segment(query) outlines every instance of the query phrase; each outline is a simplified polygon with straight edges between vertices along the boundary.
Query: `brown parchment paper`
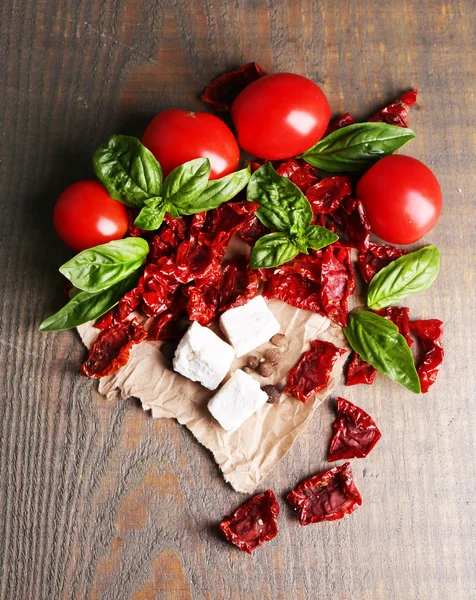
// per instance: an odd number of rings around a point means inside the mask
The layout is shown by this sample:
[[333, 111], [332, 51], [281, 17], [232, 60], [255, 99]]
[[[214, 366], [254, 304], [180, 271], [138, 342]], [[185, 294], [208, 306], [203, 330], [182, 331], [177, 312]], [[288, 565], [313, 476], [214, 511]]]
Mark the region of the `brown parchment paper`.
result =
[[[207, 402], [214, 393], [172, 371], [160, 350], [161, 342], [145, 342], [133, 347], [129, 362], [115, 374], [100, 379], [98, 391], [110, 399], [124, 398], [133, 396], [139, 398], [145, 411], [150, 410], [153, 418], [175, 418], [189, 429], [198, 441], [211, 451], [226, 480], [236, 491], [250, 493], [277, 464], [291, 447], [294, 441], [304, 429], [316, 407], [329, 395], [341, 374], [346, 355], [337, 361], [330, 384], [323, 393], [311, 398], [304, 404], [283, 394], [278, 404], [265, 404], [234, 433], [226, 433], [207, 411]], [[289, 347], [275, 373], [267, 379], [254, 375], [262, 384], [285, 383], [287, 374], [299, 359], [303, 351], [309, 350], [309, 341], [317, 338], [333, 342], [337, 347], [346, 347], [342, 329], [321, 315], [296, 309], [275, 299], [266, 302], [281, 326], [281, 330], [287, 337]], [[95, 340], [99, 332], [89, 323], [77, 328], [85, 345], [89, 347]], [[234, 361], [228, 376], [245, 364], [246, 356]], [[252, 353], [258, 355], [272, 345], [268, 342]]]

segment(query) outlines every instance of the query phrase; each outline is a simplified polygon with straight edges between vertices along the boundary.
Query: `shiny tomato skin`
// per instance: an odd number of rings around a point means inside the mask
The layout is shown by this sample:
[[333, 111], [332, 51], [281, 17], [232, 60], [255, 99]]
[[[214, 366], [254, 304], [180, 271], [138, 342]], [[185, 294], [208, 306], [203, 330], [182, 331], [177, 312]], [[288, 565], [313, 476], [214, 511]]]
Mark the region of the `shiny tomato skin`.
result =
[[218, 179], [233, 172], [237, 169], [240, 158], [240, 151], [234, 135], [225, 123], [217, 117], [208, 113], [187, 111], [179, 109], [171, 109], [159, 113], [150, 123], [144, 133], [141, 141], [154, 155], [161, 165], [165, 177], [178, 166], [188, 161], [202, 157], [209, 158], [211, 165], [210, 179]]
[[272, 160], [286, 159], [297, 155], [309, 149], [322, 137], [328, 126], [330, 118], [330, 107], [326, 97], [320, 88], [308, 78], [290, 73], [278, 73], [262, 77], [249, 85], [238, 95], [231, 108], [231, 115], [237, 134], [239, 146], [256, 157]]
[[53, 219], [55, 230], [62, 241], [68, 246], [77, 252], [105, 243], [122, 238], [126, 232], [128, 226], [127, 211], [123, 204], [111, 198], [101, 182], [90, 180], [75, 182], [64, 190], [58, 199], [54, 208]]
[[364, 174], [357, 185], [356, 192], [357, 196], [363, 203], [373, 232], [384, 241], [395, 244], [410, 244], [419, 240], [432, 229], [438, 220], [442, 207], [442, 196], [440, 186], [433, 172], [422, 162], [412, 157], [401, 155], [392, 155], [381, 159]]

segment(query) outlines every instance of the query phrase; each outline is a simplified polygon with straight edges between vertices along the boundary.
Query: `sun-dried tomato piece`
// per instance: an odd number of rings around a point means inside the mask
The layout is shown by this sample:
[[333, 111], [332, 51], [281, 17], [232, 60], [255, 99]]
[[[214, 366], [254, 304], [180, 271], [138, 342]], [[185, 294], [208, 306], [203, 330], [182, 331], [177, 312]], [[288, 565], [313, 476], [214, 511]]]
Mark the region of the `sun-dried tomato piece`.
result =
[[371, 365], [363, 360], [356, 352], [352, 351], [350, 359], [345, 372], [345, 385], [350, 386], [360, 384], [365, 384], [370, 385], [374, 382], [377, 372], [377, 370]]
[[370, 233], [370, 224], [365, 213], [364, 207], [361, 201], [355, 198], [347, 197], [341, 203], [340, 207], [335, 211], [329, 214], [330, 218], [334, 220], [337, 225], [343, 230], [347, 237], [347, 244], [362, 251], [366, 249], [369, 245]]
[[254, 214], [251, 220], [240, 229], [238, 236], [242, 239], [248, 244], [253, 247], [257, 240], [261, 237], [268, 233], [269, 233], [269, 229], [264, 226]]
[[234, 100], [247, 85], [267, 74], [263, 68], [255, 62], [251, 62], [243, 65], [234, 71], [228, 72], [214, 79], [210, 84], [206, 86], [201, 96], [202, 101], [217, 111], [229, 111]]
[[325, 135], [326, 136], [335, 131], [339, 129], [356, 123], [356, 121], [350, 113], [344, 113], [344, 114], [336, 118], [331, 121]]
[[279, 513], [279, 507], [275, 495], [270, 489], [258, 495], [257, 495], [237, 509], [232, 516], [228, 517], [219, 524], [228, 541], [237, 546], [240, 550], [245, 551], [251, 554], [253, 550], [276, 536], [278, 532], [277, 521]]
[[338, 209], [343, 199], [349, 196], [352, 192], [352, 186], [350, 178], [346, 176], [334, 176], [325, 178], [308, 188], [306, 192], [306, 196], [311, 205], [312, 209], [315, 214], [328, 214]]
[[330, 342], [317, 339], [311, 342], [311, 349], [303, 354], [297, 364], [290, 370], [287, 380], [287, 385], [284, 391], [287, 395], [292, 396], [303, 402], [305, 402], [311, 396], [321, 391], [327, 387], [334, 365], [338, 358], [346, 352], [346, 349], [338, 348]]
[[381, 434], [376, 424], [369, 414], [359, 407], [345, 399], [341, 397], [337, 397], [337, 415], [333, 425], [334, 434], [330, 446], [328, 460], [331, 462], [343, 459], [362, 458], [367, 456], [379, 440], [381, 438]]
[[297, 512], [298, 519], [301, 526], [320, 522], [340, 519], [356, 510], [362, 503], [362, 499], [353, 479], [350, 463], [347, 462], [326, 472], [320, 473], [303, 481], [293, 490], [287, 496], [288, 501]]
[[366, 283], [370, 283], [375, 274], [395, 259], [408, 253], [408, 251], [391, 245], [376, 243], [370, 243], [368, 247], [359, 253], [357, 262], [361, 275]]
[[128, 362], [132, 346], [141, 342], [147, 338], [147, 333], [140, 323], [135, 318], [125, 323], [117, 326], [115, 325], [107, 329], [101, 331], [96, 341], [89, 350], [88, 358], [81, 368], [81, 373], [91, 378], [99, 378], [116, 372], [124, 365]]
[[320, 179], [317, 169], [302, 160], [300, 161], [296, 159], [292, 158], [276, 165], [276, 171], [279, 175], [284, 176], [291, 180], [305, 195], [309, 187], [315, 185]]
[[398, 328], [399, 332], [405, 339], [410, 347], [414, 343], [410, 335], [409, 307], [391, 306], [375, 311], [377, 314], [393, 322]]
[[322, 256], [321, 279], [321, 300], [322, 308], [330, 319], [341, 326], [346, 326], [347, 322], [348, 308], [348, 298], [355, 290], [355, 277], [351, 262], [349, 249], [337, 244], [333, 244], [324, 249]]
[[321, 303], [321, 274], [322, 252], [311, 252], [308, 256], [302, 255], [295, 260], [274, 269], [262, 270], [262, 278], [266, 281], [263, 296], [269, 299], [275, 298], [297, 308], [313, 311], [320, 314], [324, 314]]
[[437, 319], [429, 319], [427, 320], [415, 320], [410, 322], [410, 328], [411, 332], [417, 339], [423, 352], [423, 358], [417, 368], [422, 393], [426, 393], [436, 380], [441, 365], [444, 357], [443, 338], [443, 322]]
[[241, 202], [229, 202], [212, 211], [209, 211], [208, 215], [202, 230], [199, 235], [199, 241], [200, 243], [213, 248], [214, 253], [221, 259], [225, 252], [229, 242], [234, 235], [238, 234], [247, 229], [255, 218], [255, 212], [259, 208], [259, 204], [252, 202], [245, 201]]
[[410, 108], [414, 106], [417, 100], [417, 90], [413, 89], [406, 92], [396, 101], [387, 106], [368, 119], [371, 122], [384, 122], [393, 125], [399, 126], [404, 128], [408, 127], [408, 122], [407, 118]]
[[135, 226], [134, 222], [137, 217], [139, 213], [139, 210], [132, 209], [127, 207], [127, 224], [128, 222], [126, 233], [124, 237], [144, 237], [145, 231]]

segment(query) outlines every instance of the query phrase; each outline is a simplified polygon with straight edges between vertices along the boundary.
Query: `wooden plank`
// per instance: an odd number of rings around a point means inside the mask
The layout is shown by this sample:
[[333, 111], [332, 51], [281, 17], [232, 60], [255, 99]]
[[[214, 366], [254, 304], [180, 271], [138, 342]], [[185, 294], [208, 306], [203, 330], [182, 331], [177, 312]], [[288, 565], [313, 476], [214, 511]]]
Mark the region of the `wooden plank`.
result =
[[[43, 599], [262, 598], [463, 599], [476, 597], [474, 492], [476, 485], [475, 383], [474, 200], [476, 152], [476, 18], [471, 0], [410, 0], [351, 2], [298, 0], [222, 2], [80, 0], [5, 0], [0, 7], [0, 87], [2, 91], [0, 176], [2, 183], [0, 256], [4, 274], [0, 281], [1, 322], [0, 475], [0, 599]], [[361, 118], [408, 87], [419, 87], [420, 101], [410, 120], [418, 135], [407, 151], [428, 163], [440, 179], [445, 201], [442, 219], [427, 240], [438, 244], [444, 257], [441, 276], [433, 289], [411, 300], [412, 315], [444, 319], [447, 360], [437, 384], [428, 396], [416, 397], [381, 378], [372, 388], [344, 390], [346, 396], [371, 412], [383, 431], [383, 439], [369, 458], [352, 464], [365, 504], [346, 520], [299, 529], [282, 495], [301, 478], [324, 467], [333, 410], [323, 405], [305, 434], [265, 482], [281, 498], [280, 535], [250, 558], [227, 545], [217, 531], [217, 521], [245, 499], [225, 485], [207, 452], [173, 421], [152, 422], [133, 400], [106, 403], [77, 371], [84, 353], [75, 333], [40, 335], [36, 326], [61, 303], [57, 266], [70, 255], [54, 236], [50, 215], [56, 198], [67, 183], [92, 176], [90, 161], [93, 148], [113, 131], [139, 135], [152, 115], [169, 106], [199, 109], [198, 93], [213, 75], [251, 59], [269, 69], [306, 74], [322, 85], [335, 112], [347, 110]]]

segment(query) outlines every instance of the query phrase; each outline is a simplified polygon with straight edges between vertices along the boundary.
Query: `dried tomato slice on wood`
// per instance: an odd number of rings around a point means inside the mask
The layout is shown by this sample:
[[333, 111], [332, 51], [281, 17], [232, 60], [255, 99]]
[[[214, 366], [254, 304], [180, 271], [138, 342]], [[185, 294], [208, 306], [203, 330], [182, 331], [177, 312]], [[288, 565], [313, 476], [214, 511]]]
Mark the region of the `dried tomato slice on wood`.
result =
[[141, 342], [147, 338], [147, 333], [140, 323], [136, 319], [132, 319], [123, 324], [102, 330], [94, 344], [90, 347], [88, 358], [81, 368], [81, 373], [91, 378], [99, 378], [116, 372], [124, 365], [128, 362], [132, 346]]
[[367, 456], [379, 440], [381, 438], [381, 434], [376, 424], [369, 414], [359, 407], [345, 399], [338, 396], [337, 403], [337, 415], [333, 425], [334, 434], [330, 446], [328, 460], [331, 462], [343, 459], [362, 458]]
[[254, 497], [236, 510], [233, 515], [227, 518], [220, 523], [220, 527], [227, 539], [241, 550], [251, 554], [253, 550], [276, 536], [278, 532], [277, 524], [277, 520], [279, 513], [279, 507], [275, 495], [270, 489]]
[[344, 114], [336, 118], [331, 121], [327, 130], [324, 137], [337, 130], [343, 127], [357, 123], [356, 121], [350, 113], [344, 113]]
[[366, 283], [370, 283], [375, 274], [395, 259], [408, 253], [408, 251], [391, 245], [376, 243], [369, 243], [368, 247], [359, 252], [357, 264], [363, 278]]
[[288, 395], [294, 397], [303, 402], [305, 402], [311, 396], [326, 388], [328, 384], [335, 363], [339, 357], [345, 354], [346, 350], [341, 348], [337, 348], [333, 343], [317, 339], [311, 342], [311, 349], [303, 354], [300, 360], [294, 368], [290, 370], [284, 392]]
[[399, 126], [404, 128], [408, 127], [408, 122], [407, 118], [410, 108], [414, 106], [417, 100], [417, 90], [413, 89], [406, 92], [397, 100], [379, 111], [374, 115], [368, 119], [368, 121], [375, 122], [384, 122], [393, 125]]
[[377, 372], [377, 370], [371, 365], [363, 360], [356, 352], [352, 351], [349, 362], [347, 365], [345, 373], [345, 385], [350, 386], [360, 384], [365, 384], [370, 385], [374, 382]]
[[336, 244], [332, 244], [325, 249], [322, 255], [321, 280], [321, 298], [322, 308], [330, 319], [343, 327], [347, 324], [348, 308], [347, 298], [355, 291], [355, 277], [351, 262], [349, 249]]
[[306, 196], [312, 207], [313, 213], [318, 214], [328, 214], [336, 210], [340, 207], [342, 200], [347, 197], [352, 193], [352, 185], [349, 176], [334, 176], [324, 178], [306, 189]]
[[436, 380], [438, 372], [442, 363], [444, 357], [443, 340], [443, 322], [437, 319], [431, 319], [427, 320], [416, 320], [410, 322], [410, 331], [417, 339], [424, 354], [423, 359], [417, 368], [417, 372], [420, 380], [421, 388], [422, 393], [426, 393]]
[[251, 62], [243, 65], [234, 71], [228, 72], [214, 79], [210, 84], [206, 86], [201, 96], [202, 101], [217, 111], [229, 111], [233, 102], [242, 90], [249, 84], [267, 74], [263, 68], [255, 62]]
[[309, 524], [340, 519], [356, 510], [362, 503], [362, 499], [353, 479], [350, 463], [346, 462], [342, 465], [328, 471], [316, 475], [303, 481], [293, 490], [287, 496], [288, 501], [296, 511], [300, 525], [304, 526]]

